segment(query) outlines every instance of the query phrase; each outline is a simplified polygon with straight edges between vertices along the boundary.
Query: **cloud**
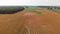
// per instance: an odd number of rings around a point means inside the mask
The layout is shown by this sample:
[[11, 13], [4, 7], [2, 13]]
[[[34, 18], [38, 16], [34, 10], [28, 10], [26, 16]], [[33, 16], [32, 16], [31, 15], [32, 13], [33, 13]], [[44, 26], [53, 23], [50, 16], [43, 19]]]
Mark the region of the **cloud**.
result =
[[6, 5], [4, 6], [8, 5], [6, 6], [10, 5], [14, 5], [12, 6], [17, 5], [24, 5], [22, 6], [26, 5], [30, 6], [31, 5], [36, 5], [34, 6], [38, 5], [43, 6], [41, 5], [46, 6], [60, 6], [60, 1], [59, 3], [60, 0], [0, 0], [0, 6]]

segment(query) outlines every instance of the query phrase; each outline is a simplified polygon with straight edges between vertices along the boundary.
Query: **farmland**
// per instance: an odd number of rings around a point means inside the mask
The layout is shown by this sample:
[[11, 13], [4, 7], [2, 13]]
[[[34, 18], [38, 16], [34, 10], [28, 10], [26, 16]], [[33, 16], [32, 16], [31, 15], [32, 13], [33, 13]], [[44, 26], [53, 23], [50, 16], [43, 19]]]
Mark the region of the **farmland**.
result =
[[[27, 7], [29, 8], [24, 8], [26, 9], [22, 11], [14, 14], [0, 14], [0, 34], [60, 34], [60, 14], [59, 12], [58, 14], [56, 9], [52, 10], [50, 10], [46, 8], [42, 8], [32, 7]], [[56, 11], [56, 12], [55, 13], [55, 11]]]

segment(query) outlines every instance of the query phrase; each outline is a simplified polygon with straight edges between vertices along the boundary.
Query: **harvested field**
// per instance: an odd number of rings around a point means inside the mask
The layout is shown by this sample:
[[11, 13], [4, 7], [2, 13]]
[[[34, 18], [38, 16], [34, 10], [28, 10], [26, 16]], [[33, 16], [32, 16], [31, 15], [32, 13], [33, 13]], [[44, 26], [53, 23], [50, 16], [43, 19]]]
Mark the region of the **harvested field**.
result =
[[38, 14], [33, 12], [29, 12], [26, 10], [23, 11], [15, 14], [8, 14], [10, 15], [4, 14], [6, 15], [2, 14], [0, 16], [0, 34], [60, 34], [60, 14], [54, 12], [50, 10], [48, 10], [40, 9], [35, 11], [40, 12], [42, 12], [42, 14]]

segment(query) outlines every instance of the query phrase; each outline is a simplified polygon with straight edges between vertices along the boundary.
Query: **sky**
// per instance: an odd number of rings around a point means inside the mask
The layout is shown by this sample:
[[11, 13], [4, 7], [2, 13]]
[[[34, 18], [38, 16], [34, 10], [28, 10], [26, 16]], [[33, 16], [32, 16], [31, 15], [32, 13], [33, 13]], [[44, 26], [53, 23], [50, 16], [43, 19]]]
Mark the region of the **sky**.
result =
[[0, 6], [16, 6], [14, 5], [19, 6], [26, 6], [24, 5], [31, 6], [60, 6], [60, 1], [59, 3], [60, 0], [0, 0]]

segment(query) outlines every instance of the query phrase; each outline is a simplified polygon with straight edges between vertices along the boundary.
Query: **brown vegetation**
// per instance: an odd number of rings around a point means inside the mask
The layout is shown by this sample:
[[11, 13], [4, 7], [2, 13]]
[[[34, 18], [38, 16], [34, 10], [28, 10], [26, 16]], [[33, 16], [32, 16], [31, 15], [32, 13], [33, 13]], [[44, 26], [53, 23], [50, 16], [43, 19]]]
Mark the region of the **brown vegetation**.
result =
[[0, 34], [60, 34], [60, 14], [53, 12], [50, 10], [38, 9], [40, 10], [37, 10], [35, 11], [42, 12], [42, 14], [38, 14], [30, 12], [29, 12], [25, 10], [21, 12], [14, 14], [6, 15], [8, 14], [3, 15], [5, 14], [2, 15], [1, 13], [0, 18]]

